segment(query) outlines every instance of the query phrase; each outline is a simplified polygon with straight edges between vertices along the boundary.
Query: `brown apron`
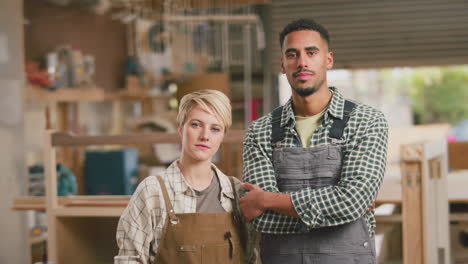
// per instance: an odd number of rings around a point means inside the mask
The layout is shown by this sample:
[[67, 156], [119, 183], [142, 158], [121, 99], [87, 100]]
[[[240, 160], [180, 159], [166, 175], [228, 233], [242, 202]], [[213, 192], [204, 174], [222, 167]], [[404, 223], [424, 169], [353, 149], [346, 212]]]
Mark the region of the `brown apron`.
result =
[[[232, 212], [216, 213], [187, 213], [181, 214], [175, 213], [169, 198], [165, 184], [161, 176], [157, 176], [161, 188], [165, 203], [167, 214], [161, 238], [156, 257], [156, 263], [192, 263], [196, 264], [215, 263], [241, 263], [244, 257], [244, 252], [245, 248], [241, 244], [240, 233], [239, 216]], [[237, 196], [234, 185], [233, 180], [230, 178], [235, 197]], [[234, 212], [237, 206], [234, 201], [233, 206]]]

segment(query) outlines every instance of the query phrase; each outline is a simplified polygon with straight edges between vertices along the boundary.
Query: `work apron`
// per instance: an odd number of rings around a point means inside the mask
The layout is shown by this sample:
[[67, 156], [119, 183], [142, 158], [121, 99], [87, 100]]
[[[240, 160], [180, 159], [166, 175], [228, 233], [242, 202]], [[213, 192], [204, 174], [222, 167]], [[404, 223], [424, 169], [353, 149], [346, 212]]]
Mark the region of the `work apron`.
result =
[[[191, 263], [195, 264], [222, 263], [241, 263], [244, 257], [244, 248], [240, 238], [240, 228], [239, 215], [233, 212], [215, 213], [175, 213], [169, 198], [166, 187], [162, 178], [158, 176], [158, 180], [160, 184], [166, 208], [167, 214], [160, 242], [157, 250], [156, 259], [156, 263]], [[230, 178], [235, 197], [236, 196], [235, 187], [232, 180]], [[235, 209], [237, 205], [234, 201], [233, 208]]]
[[[261, 255], [262, 263], [275, 264], [285, 263], [292, 264], [298, 263], [309, 264], [372, 264], [376, 263], [374, 238], [370, 236], [363, 218], [360, 218], [353, 222], [336, 226], [308, 229], [303, 222], [297, 219], [295, 230], [298, 234], [262, 234], [261, 245]], [[310, 148], [273, 148], [273, 163], [278, 187], [280, 192], [285, 193], [294, 192], [309, 187], [315, 189], [337, 184], [340, 179], [343, 155], [342, 145], [332, 143]], [[338, 136], [341, 137], [342, 131], [346, 124], [348, 117], [338, 130]], [[348, 110], [348, 115], [352, 111], [352, 107]]]

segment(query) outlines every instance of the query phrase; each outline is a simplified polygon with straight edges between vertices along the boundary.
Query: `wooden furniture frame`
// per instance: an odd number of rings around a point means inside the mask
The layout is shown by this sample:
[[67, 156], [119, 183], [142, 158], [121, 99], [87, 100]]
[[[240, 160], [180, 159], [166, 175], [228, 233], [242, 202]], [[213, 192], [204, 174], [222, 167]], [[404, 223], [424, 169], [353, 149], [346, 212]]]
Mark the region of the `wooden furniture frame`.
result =
[[[156, 133], [151, 134], [104, 136], [74, 136], [69, 134], [57, 133], [52, 130], [47, 130], [45, 137], [46, 142], [45, 151], [46, 197], [45, 208], [47, 212], [48, 232], [48, 259], [53, 262], [70, 264], [81, 263], [112, 263], [112, 257], [116, 252], [115, 233], [118, 218], [122, 213], [128, 202], [130, 196], [88, 196], [58, 197], [57, 193], [56, 152], [56, 147], [96, 145], [124, 145], [170, 143], [179, 143], [180, 139], [177, 134]], [[226, 136], [223, 143], [238, 144], [242, 142], [244, 135], [244, 131], [238, 130], [231, 130]]]
[[445, 140], [436, 140], [423, 143], [407, 144], [401, 146], [401, 156], [402, 208], [403, 261], [406, 264], [446, 264], [450, 263], [449, 213], [448, 187], [447, 180], [448, 171], [447, 150], [447, 144]]
[[424, 143], [403, 145], [401, 149], [401, 159], [403, 198], [403, 206], [402, 210], [403, 216], [403, 263], [414, 264], [450, 264], [449, 218], [447, 180], [448, 169], [447, 150], [447, 144], [445, 140], [441, 140]]

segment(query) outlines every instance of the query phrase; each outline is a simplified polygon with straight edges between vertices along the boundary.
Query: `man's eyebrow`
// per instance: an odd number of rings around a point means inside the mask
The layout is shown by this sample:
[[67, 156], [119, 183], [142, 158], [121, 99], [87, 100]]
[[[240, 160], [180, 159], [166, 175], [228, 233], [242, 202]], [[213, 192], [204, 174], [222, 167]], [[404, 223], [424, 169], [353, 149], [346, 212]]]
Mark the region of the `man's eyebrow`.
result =
[[299, 51], [295, 48], [290, 48], [286, 50], [285, 53], [285, 54], [291, 52], [295, 52]]
[[305, 50], [309, 51], [313, 50], [316, 51], [320, 51], [320, 49], [318, 47], [314, 46], [309, 46], [311, 47], [306, 47]]
[[[308, 51], [320, 51], [320, 49], [318, 47], [314, 46], [309, 46], [311, 47], [306, 47], [305, 50]], [[295, 48], [288, 48], [290, 49], [286, 49], [285, 54], [286, 54], [290, 52], [296, 52], [299, 50]]]

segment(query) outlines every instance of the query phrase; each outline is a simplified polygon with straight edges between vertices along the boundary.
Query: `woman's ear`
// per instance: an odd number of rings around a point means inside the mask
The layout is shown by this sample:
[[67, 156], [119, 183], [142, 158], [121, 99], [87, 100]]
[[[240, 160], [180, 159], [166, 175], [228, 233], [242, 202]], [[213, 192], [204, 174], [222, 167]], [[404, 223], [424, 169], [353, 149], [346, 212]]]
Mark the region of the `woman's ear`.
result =
[[179, 125], [177, 125], [177, 131], [180, 137], [182, 137], [182, 127]]

